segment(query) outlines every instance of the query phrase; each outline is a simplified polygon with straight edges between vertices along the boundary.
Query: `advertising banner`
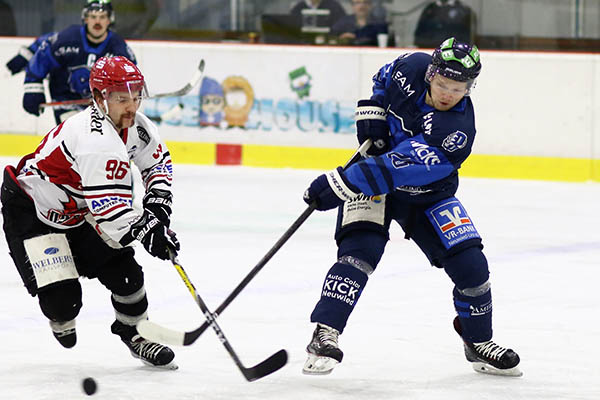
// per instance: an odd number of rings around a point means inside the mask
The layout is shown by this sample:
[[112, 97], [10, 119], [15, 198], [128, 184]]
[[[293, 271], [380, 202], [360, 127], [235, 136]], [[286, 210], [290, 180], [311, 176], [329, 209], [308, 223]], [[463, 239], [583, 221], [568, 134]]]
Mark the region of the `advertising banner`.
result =
[[[350, 148], [355, 146], [354, 110], [359, 93], [359, 83], [361, 79], [359, 56], [356, 52], [332, 53], [319, 48], [305, 49], [301, 52], [281, 46], [262, 46], [260, 53], [253, 52], [251, 46], [246, 48], [221, 46], [200, 53], [188, 54], [183, 61], [178, 58], [178, 63], [185, 63], [191, 72], [201, 56], [206, 62], [204, 78], [199, 86], [186, 96], [175, 98], [162, 98], [145, 101], [143, 109], [144, 113], [157, 123], [166, 139], [175, 138], [206, 142]], [[144, 65], [149, 66], [156, 65], [147, 58], [154, 56], [144, 53]], [[149, 76], [155, 76], [153, 69], [147, 68]], [[172, 82], [172, 88], [178, 85]]]

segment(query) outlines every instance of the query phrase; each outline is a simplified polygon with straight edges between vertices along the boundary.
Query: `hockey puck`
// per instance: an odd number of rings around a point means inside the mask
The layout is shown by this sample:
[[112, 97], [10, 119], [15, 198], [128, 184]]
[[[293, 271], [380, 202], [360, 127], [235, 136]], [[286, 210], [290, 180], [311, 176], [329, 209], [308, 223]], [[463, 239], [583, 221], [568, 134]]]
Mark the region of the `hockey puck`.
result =
[[97, 390], [97, 385], [96, 381], [92, 378], [88, 377], [82, 380], [82, 387], [84, 391], [87, 395], [94, 395]]

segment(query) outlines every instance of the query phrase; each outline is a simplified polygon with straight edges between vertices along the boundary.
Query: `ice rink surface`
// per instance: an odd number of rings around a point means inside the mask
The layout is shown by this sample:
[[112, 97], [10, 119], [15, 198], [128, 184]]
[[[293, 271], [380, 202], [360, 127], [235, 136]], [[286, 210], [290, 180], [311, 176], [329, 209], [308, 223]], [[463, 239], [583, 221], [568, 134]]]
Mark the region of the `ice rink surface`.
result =
[[[496, 400], [600, 399], [600, 298], [597, 291], [600, 278], [599, 185], [464, 178], [458, 193], [483, 238], [490, 267], [494, 301], [494, 340], [501, 345], [514, 348], [521, 356], [522, 378], [498, 377], [475, 373], [464, 358], [461, 342], [450, 325], [454, 316], [451, 282], [442, 270], [430, 267], [414, 243], [404, 240], [402, 231], [394, 225], [386, 253], [364, 292], [339, 343], [346, 357], [331, 375], [317, 377], [301, 375], [306, 346], [313, 331], [308, 317], [319, 296], [323, 278], [335, 259], [334, 230], [335, 212], [314, 213], [221, 316], [218, 323], [245, 365], [252, 366], [283, 347], [289, 351], [290, 361], [282, 370], [255, 382], [247, 383], [213, 332], [208, 329], [192, 347], [175, 348], [178, 371], [152, 370], [131, 357], [127, 349], [109, 329], [114, 317], [109, 294], [96, 280], [82, 280], [85, 302], [77, 321], [78, 345], [67, 351], [56, 342], [35, 300], [27, 294], [11, 261], [2, 235], [0, 256], [0, 399], [85, 399], [79, 382], [88, 375], [96, 379], [100, 388], [93, 398], [160, 400], [282, 399], [323, 400], [393, 399]], [[301, 194], [318, 171], [256, 169], [241, 167], [208, 167], [175, 165], [173, 228], [183, 244], [179, 259], [210, 309], [215, 309], [305, 209]], [[151, 320], [175, 329], [188, 330], [201, 325], [203, 317], [172, 265], [149, 257], [139, 245], [136, 258], [144, 266]]]

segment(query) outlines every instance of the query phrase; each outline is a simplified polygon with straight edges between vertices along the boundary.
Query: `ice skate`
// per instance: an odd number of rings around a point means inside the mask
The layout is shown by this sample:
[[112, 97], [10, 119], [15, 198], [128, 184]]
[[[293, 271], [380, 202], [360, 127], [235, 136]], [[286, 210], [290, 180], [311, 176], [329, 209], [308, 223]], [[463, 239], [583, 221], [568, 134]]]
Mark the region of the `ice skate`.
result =
[[[472, 363], [473, 369], [477, 372], [496, 375], [515, 376], [523, 376], [518, 366], [520, 359], [517, 353], [512, 350], [500, 346], [496, 344], [491, 340], [480, 343], [474, 343], [468, 342], [463, 339], [465, 355], [468, 361]], [[453, 324], [456, 331], [462, 339], [462, 329], [458, 317], [455, 317]]]
[[341, 362], [343, 358], [343, 353], [338, 346], [338, 341], [339, 331], [326, 325], [321, 324], [317, 324], [311, 341], [307, 347], [308, 358], [303, 367], [303, 373], [311, 375], [322, 375], [329, 374], [337, 364]]
[[71, 348], [75, 346], [77, 338], [76, 339], [75, 321], [74, 319], [66, 322], [49, 321], [52, 331], [54, 336], [61, 345], [66, 348]]
[[145, 364], [154, 367], [172, 370], [178, 369], [178, 366], [173, 361], [175, 356], [173, 351], [168, 347], [145, 339], [138, 334], [135, 326], [128, 326], [116, 321], [112, 325], [111, 332], [121, 337], [121, 339], [129, 349], [133, 357], [139, 359]]

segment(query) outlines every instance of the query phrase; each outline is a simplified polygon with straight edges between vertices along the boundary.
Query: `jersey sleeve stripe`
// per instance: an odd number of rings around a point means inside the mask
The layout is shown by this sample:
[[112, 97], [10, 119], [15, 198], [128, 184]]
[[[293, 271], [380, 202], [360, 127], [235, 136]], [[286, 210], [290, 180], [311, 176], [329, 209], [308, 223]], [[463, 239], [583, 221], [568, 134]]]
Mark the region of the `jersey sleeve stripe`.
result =
[[159, 162], [160, 163], [165, 163], [163, 164], [171, 163], [170, 153], [169, 151], [165, 151], [162, 156], [162, 157]]
[[[172, 177], [169, 175], [162, 174], [154, 176], [153, 176], [149, 178], [146, 182], [146, 186], [150, 187], [155, 186], [160, 183], [164, 183], [166, 185], [170, 187], [171, 185]], [[167, 179], [162, 179], [162, 178], [166, 178]]]
[[61, 144], [61, 148], [63, 149], [63, 153], [69, 158], [71, 162], [74, 162], [75, 160], [71, 153], [69, 151], [67, 147], [66, 146], [64, 141], [62, 141]]
[[162, 173], [158, 173], [150, 176], [148, 180], [150, 181], [155, 179], [158, 178], [162, 178], [164, 177], [168, 179], [166, 180], [171, 180], [172, 178], [170, 174]]
[[115, 190], [124, 190], [131, 191], [133, 186], [129, 185], [122, 185], [116, 184], [114, 185], [105, 185], [85, 186], [84, 185], [83, 190], [87, 192], [90, 191]]
[[388, 188], [389, 189], [385, 192], [391, 192], [394, 188], [394, 184], [392, 175], [385, 163], [382, 157], [377, 157], [374, 159], [375, 163], [380, 170], [384, 180]]
[[161, 159], [157, 162], [149, 167], [141, 171], [141, 175], [146, 175], [151, 172], [151, 170], [161, 164], [172, 164], [170, 157], [170, 153], [168, 151], [163, 154]]
[[83, 199], [85, 198], [83, 194], [79, 192], [76, 192], [65, 187], [65, 185], [60, 184], [56, 184], [59, 188], [69, 195], [76, 198]]
[[119, 209], [123, 207], [128, 207], [127, 205], [120, 203], [122, 204], [118, 204], [111, 208], [105, 211], [98, 213], [92, 213], [94, 217], [101, 216], [105, 216], [114, 212], [114, 211]]
[[99, 224], [106, 222], [110, 222], [115, 220], [128, 213], [131, 212], [133, 213], [133, 209], [129, 208], [126, 209], [110, 217], [106, 218], [100, 218], [96, 219], [96, 222]]
[[119, 197], [129, 199], [132, 197], [132, 193], [120, 193], [115, 192], [111, 193], [106, 193], [90, 195], [91, 194], [86, 194], [85, 197], [87, 199], [94, 199], [108, 197]]
[[147, 187], [147, 190], [149, 190], [157, 186], [162, 185], [169, 187], [173, 186], [172, 185], [169, 181], [161, 180], [157, 180], [149, 183]]
[[[366, 162], [361, 162], [357, 164], [365, 178], [367, 183], [369, 186], [373, 195], [384, 193], [380, 188], [369, 166]], [[365, 192], [365, 194], [371, 194], [366, 192]]]
[[32, 165], [30, 168], [30, 170], [32, 170], [36, 172], [36, 173], [41, 179], [46, 180], [46, 176], [43, 174], [41, 170], [36, 167]]

